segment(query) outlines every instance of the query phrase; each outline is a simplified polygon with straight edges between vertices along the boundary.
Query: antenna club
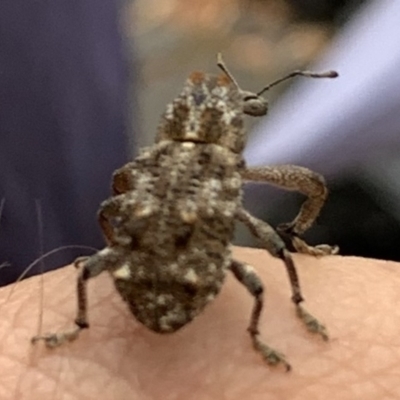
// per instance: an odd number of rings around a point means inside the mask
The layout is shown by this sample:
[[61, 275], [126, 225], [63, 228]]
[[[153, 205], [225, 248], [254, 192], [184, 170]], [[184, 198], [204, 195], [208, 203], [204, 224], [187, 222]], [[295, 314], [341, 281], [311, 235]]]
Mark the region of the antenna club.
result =
[[327, 77], [330, 78], [335, 78], [339, 77], [339, 73], [337, 71], [331, 70], [330, 72], [329, 70], [326, 74]]

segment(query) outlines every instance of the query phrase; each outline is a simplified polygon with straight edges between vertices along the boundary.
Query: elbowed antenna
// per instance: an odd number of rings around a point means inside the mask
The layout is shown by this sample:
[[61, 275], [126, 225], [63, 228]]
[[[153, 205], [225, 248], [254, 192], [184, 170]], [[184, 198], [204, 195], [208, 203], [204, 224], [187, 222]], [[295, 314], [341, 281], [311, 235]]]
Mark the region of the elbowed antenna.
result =
[[256, 94], [259, 95], [259, 96], [266, 91], [282, 82], [297, 76], [302, 76], [312, 78], [335, 78], [339, 76], [338, 72], [332, 70], [321, 73], [315, 73], [310, 71], [306, 71], [296, 70], [281, 78], [269, 84]]
[[[310, 78], [335, 78], [339, 76], [338, 72], [332, 70], [321, 73], [317, 73], [309, 71], [296, 70], [281, 78], [269, 84], [256, 94], [258, 96], [262, 95], [266, 91], [282, 82], [297, 76], [302, 76]], [[234, 77], [225, 64], [222, 58], [222, 54], [218, 52], [217, 57], [217, 65], [229, 78], [232, 82], [237, 88], [239, 90], [241, 90], [239, 85]]]
[[224, 62], [222, 58], [222, 54], [218, 52], [217, 57], [217, 65], [228, 77], [237, 88], [239, 90], [241, 90], [236, 80], [228, 69]]

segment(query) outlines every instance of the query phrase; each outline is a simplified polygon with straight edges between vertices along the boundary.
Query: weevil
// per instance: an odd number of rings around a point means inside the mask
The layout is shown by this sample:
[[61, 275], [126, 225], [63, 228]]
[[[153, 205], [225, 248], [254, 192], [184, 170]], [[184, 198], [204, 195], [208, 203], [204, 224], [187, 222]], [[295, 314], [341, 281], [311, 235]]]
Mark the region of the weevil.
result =
[[231, 244], [236, 220], [244, 223], [270, 254], [282, 260], [287, 270], [297, 314], [309, 330], [327, 339], [327, 329], [302, 306], [303, 299], [296, 270], [291, 255], [278, 233], [267, 223], [251, 215], [242, 205], [242, 183], [249, 180], [268, 183], [303, 192], [307, 197], [294, 221], [281, 227], [292, 239], [293, 245], [298, 251], [314, 255], [335, 254], [338, 248], [325, 245], [309, 246], [299, 236], [310, 227], [320, 212], [327, 196], [327, 190], [323, 178], [318, 174], [299, 166], [285, 165], [260, 168], [247, 168], [242, 155], [246, 142], [244, 115], [262, 116], [267, 113], [268, 103], [261, 95], [275, 85], [294, 76], [321, 78], [332, 78], [338, 75], [333, 71], [318, 74], [305, 71], [296, 71], [270, 84], [257, 93], [242, 90], [219, 55], [217, 64], [223, 72], [219, 76], [197, 72], [192, 73], [187, 80], [182, 91], [167, 107], [161, 118], [154, 145], [143, 149], [136, 159], [117, 170], [113, 176], [113, 196], [103, 202], [97, 216], [108, 246], [89, 257], [81, 257], [75, 261], [75, 265], [81, 267], [77, 283], [78, 299], [78, 312], [75, 321], [76, 327], [71, 331], [34, 337], [33, 341], [44, 340], [47, 346], [54, 347], [77, 338], [81, 330], [89, 327], [87, 307], [87, 281], [105, 271], [109, 272], [119, 293], [126, 302], [135, 318], [152, 331], [160, 333], [172, 333], [183, 327], [199, 314], [219, 293], [228, 270], [242, 283], [255, 299], [248, 330], [254, 347], [269, 365], [283, 364], [289, 370], [290, 365], [282, 354], [264, 343], [259, 334], [259, 321], [263, 306], [263, 284], [252, 267], [232, 257]]

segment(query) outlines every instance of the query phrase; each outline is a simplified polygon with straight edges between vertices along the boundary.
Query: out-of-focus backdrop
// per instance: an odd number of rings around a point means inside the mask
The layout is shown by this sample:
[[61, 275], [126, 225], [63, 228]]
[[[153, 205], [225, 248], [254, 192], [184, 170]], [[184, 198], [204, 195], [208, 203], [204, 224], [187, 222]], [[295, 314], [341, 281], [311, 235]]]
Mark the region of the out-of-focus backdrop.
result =
[[[183, 0], [136, 0], [131, 6], [131, 15], [126, 19], [129, 35], [135, 39], [141, 66], [139, 145], [151, 144], [160, 114], [168, 102], [179, 92], [188, 73], [194, 70], [217, 72], [215, 56], [218, 51], [223, 53], [225, 61], [243, 88], [255, 91], [267, 83], [294, 69], [305, 68], [316, 70], [337, 69], [341, 78], [330, 81], [299, 78], [276, 87], [268, 93], [271, 113], [262, 119], [248, 118], [247, 125], [251, 133], [246, 158], [250, 165], [293, 163], [309, 167], [325, 176], [330, 190], [330, 197], [316, 224], [305, 236], [311, 243], [339, 244], [342, 254], [359, 255], [389, 259], [400, 260], [400, 183], [399, 174], [400, 121], [397, 117], [400, 110], [400, 81], [396, 75], [400, 65], [400, 47], [397, 42], [400, 35], [400, 4], [393, 1], [317, 0], [201, 0], [188, 2]], [[295, 215], [304, 197], [261, 185], [250, 184], [246, 189], [246, 205], [254, 214], [267, 220], [273, 225], [290, 221]], [[255, 245], [249, 234], [239, 227], [236, 243]]]
[[[317, 222], [305, 236], [310, 243], [338, 244], [344, 254], [400, 260], [400, 73], [400, 2], [392, 0], [82, 0], [78, 2], [31, 2], [16, 0], [0, 4], [0, 266], [7, 262], [0, 275], [0, 285], [14, 281], [38, 256], [61, 246], [80, 245], [98, 248], [105, 245], [95, 217], [100, 201], [109, 197], [112, 171], [126, 162], [140, 147], [152, 143], [160, 116], [166, 106], [180, 91], [188, 74], [196, 69], [217, 74], [216, 54], [221, 51], [226, 63], [243, 89], [258, 91], [270, 82], [296, 69], [337, 70], [341, 76], [335, 80], [297, 78], [276, 87], [266, 94], [271, 104], [267, 117], [246, 119], [250, 138], [244, 155], [249, 165], [295, 164], [308, 167], [324, 175], [330, 190], [330, 197]], [[251, 212], [275, 225], [293, 220], [304, 198], [300, 195], [283, 191], [265, 185], [247, 184], [244, 203]], [[86, 250], [69, 247], [45, 262], [43, 269], [52, 269], [70, 262]], [[237, 244], [256, 245], [246, 230], [239, 227], [235, 238]], [[37, 264], [30, 274], [41, 272]]]
[[[160, 113], [168, 102], [180, 91], [186, 77], [191, 71], [200, 70], [216, 73], [220, 72], [216, 65], [216, 53], [222, 52], [226, 63], [232, 71], [242, 87], [252, 90], [257, 90], [272, 80], [294, 69], [307, 66], [320, 55], [329, 44], [332, 37], [352, 15], [362, 1], [348, 0], [321, 1], [313, 0], [294, 1], [286, 0], [195, 0], [190, 2], [182, 0], [135, 0], [131, 5], [131, 13], [126, 17], [127, 28], [136, 45], [141, 67], [140, 106], [141, 116], [140, 121], [142, 134], [139, 140], [140, 144], [151, 144]], [[291, 82], [279, 86], [269, 94], [269, 98], [273, 101]], [[249, 126], [261, 122], [249, 119]]]

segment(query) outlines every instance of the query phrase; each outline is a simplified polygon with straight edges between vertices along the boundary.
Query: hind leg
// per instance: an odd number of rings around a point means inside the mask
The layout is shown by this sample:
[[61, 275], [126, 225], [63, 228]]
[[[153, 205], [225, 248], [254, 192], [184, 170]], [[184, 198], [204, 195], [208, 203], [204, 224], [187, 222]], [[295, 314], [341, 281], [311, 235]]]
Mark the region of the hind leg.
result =
[[[67, 342], [76, 340], [83, 329], [89, 329], [87, 305], [87, 281], [92, 278], [98, 275], [105, 270], [109, 270], [117, 265], [120, 258], [120, 253], [107, 247], [90, 257], [80, 257], [76, 259], [74, 263], [75, 267], [80, 268], [79, 275], [77, 281], [77, 297], [78, 301], [77, 308], [77, 314], [75, 320], [75, 326], [73, 329], [62, 332], [33, 337], [31, 341], [33, 344], [39, 341], [44, 341], [46, 346], [49, 348], [57, 347]], [[82, 267], [78, 264], [84, 263]]]
[[325, 326], [309, 313], [301, 304], [304, 300], [301, 291], [297, 272], [290, 253], [286, 248], [284, 243], [282, 240], [272, 227], [263, 221], [254, 217], [244, 209], [240, 209], [236, 217], [247, 226], [250, 230], [261, 242], [266, 250], [273, 256], [281, 259], [284, 263], [289, 279], [292, 291], [292, 301], [295, 305], [297, 315], [306, 326], [309, 331], [320, 335], [325, 340], [329, 339]]
[[235, 260], [231, 261], [230, 269], [238, 280], [238, 281], [242, 283], [254, 298], [254, 304], [248, 329], [255, 350], [260, 353], [264, 360], [270, 365], [274, 366], [282, 363], [288, 371], [292, 368], [285, 358], [284, 355], [273, 349], [264, 343], [260, 337], [259, 328], [259, 321], [263, 305], [263, 296], [264, 290], [262, 282], [252, 267]]

